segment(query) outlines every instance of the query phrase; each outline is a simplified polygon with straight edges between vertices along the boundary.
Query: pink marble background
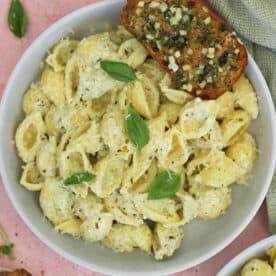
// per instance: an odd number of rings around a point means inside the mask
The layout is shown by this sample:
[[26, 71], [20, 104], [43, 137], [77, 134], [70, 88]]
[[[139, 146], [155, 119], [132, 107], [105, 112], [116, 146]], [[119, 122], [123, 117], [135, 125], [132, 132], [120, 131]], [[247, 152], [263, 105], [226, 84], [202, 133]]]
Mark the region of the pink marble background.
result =
[[[16, 212], [8, 198], [0, 179], [0, 223], [7, 231], [11, 240], [15, 245], [14, 252], [15, 256], [15, 260], [11, 261], [6, 258], [0, 259], [0, 267], [17, 268], [22, 267], [28, 270], [35, 276], [43, 275], [46, 276], [61, 276], [65, 275], [76, 276], [95, 276], [100, 274], [95, 272], [91, 272], [72, 263], [59, 256], [40, 241], [26, 226]], [[0, 0], [0, 98], [12, 70], [25, 50], [39, 34], [61, 17], [81, 7], [94, 2], [93, 0], [52, 0], [48, 1], [42, 0], [21, 0], [27, 12], [29, 22], [28, 31], [25, 37], [20, 40], [14, 37], [8, 30], [6, 18], [10, 0]], [[200, 265], [189, 270], [177, 273], [177, 276], [213, 276], [232, 258], [237, 254], [250, 245], [268, 236], [268, 226], [266, 208], [265, 203], [263, 205], [253, 220], [243, 233], [231, 244], [221, 252], [214, 257]]]

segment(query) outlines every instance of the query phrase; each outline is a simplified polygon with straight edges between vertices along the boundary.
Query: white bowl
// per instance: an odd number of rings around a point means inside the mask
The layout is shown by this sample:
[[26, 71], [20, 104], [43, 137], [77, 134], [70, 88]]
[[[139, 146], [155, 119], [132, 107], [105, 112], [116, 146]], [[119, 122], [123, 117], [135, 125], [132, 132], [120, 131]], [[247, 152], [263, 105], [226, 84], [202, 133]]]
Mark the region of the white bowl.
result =
[[4, 184], [10, 198], [16, 209], [30, 229], [48, 246], [64, 257], [84, 267], [107, 274], [132, 275], [156, 275], [167, 274], [190, 268], [208, 259], [220, 251], [235, 239], [248, 224], [256, 213], [264, 199], [270, 184], [275, 166], [276, 154], [275, 112], [269, 90], [259, 69], [251, 57], [246, 72], [258, 94], [261, 112], [259, 117], [252, 125], [251, 130], [257, 140], [259, 150], [259, 155], [252, 179], [247, 187], [235, 187], [233, 193], [233, 203], [231, 207], [223, 217], [212, 221], [195, 221], [185, 227], [185, 236], [181, 247], [173, 257], [161, 262], [157, 262], [143, 253], [138, 251], [130, 254], [116, 254], [98, 244], [93, 244], [56, 233], [50, 223], [44, 219], [38, 203], [38, 195], [25, 190], [19, 183], [19, 179], [21, 172], [21, 162], [17, 156], [13, 140], [15, 130], [23, 115], [21, 107], [22, 95], [38, 74], [40, 64], [50, 47], [61, 38], [66, 36], [74, 30], [75, 36], [81, 38], [90, 33], [92, 28], [95, 32], [104, 30], [107, 23], [118, 24], [119, 12], [125, 1], [117, 0], [109, 0], [85, 7], [65, 17], [52, 26], [37, 39], [25, 53], [14, 70], [7, 85], [2, 101], [0, 113], [0, 150], [1, 154], [0, 163], [0, 169]]
[[252, 245], [243, 251], [229, 262], [229, 263], [224, 266], [223, 269], [218, 272], [217, 276], [229, 276], [238, 275], [238, 272], [240, 272], [243, 266], [250, 260], [254, 258], [263, 258], [265, 255], [266, 250], [275, 245], [276, 247], [276, 235], [273, 235]]

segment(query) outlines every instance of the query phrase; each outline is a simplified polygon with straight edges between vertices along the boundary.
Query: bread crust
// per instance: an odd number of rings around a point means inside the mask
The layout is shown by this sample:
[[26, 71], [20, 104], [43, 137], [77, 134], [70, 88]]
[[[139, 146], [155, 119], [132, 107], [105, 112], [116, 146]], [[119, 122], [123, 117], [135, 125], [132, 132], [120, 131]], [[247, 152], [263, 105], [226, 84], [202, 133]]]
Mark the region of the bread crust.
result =
[[0, 276], [31, 276], [31, 274], [27, 271], [23, 269], [18, 269], [12, 272], [0, 272]]
[[[136, 0], [129, 0], [127, 4], [123, 7], [121, 14], [121, 24], [142, 43], [152, 57], [159, 63], [162, 68], [168, 72], [175, 81], [176, 87], [191, 93], [204, 99], [216, 99], [227, 91], [231, 91], [233, 85], [240, 77], [243, 73], [248, 62], [248, 57], [246, 49], [238, 38], [232, 28], [212, 10], [204, 4], [204, 0], [162, 0], [154, 1], [146, 0], [142, 1]], [[172, 11], [180, 7], [182, 10], [179, 26], [172, 26], [171, 23], [176, 17]], [[160, 36], [163, 40], [164, 33], [169, 40], [160, 46]], [[183, 43], [177, 43], [171, 47], [169, 43], [177, 39], [182, 39]], [[159, 3], [157, 8], [149, 8], [152, 2]], [[158, 30], [147, 27], [156, 24], [160, 25]], [[163, 13], [159, 7], [162, 3], [168, 6], [167, 11], [163, 6]], [[185, 16], [190, 20], [188, 25], [183, 23]], [[155, 23], [150, 20], [150, 18], [155, 18]], [[172, 17], [170, 19], [166, 18], [167, 14]], [[184, 33], [184, 39], [179, 35]], [[138, 4], [142, 2], [145, 4]]]

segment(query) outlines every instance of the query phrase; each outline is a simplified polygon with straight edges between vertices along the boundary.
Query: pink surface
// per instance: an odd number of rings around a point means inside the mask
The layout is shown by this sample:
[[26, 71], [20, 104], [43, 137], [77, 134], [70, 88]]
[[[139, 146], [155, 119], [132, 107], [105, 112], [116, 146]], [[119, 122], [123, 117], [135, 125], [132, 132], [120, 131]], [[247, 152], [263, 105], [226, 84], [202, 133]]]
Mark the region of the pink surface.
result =
[[[6, 259], [0, 259], [0, 267], [8, 267], [13, 268], [24, 267], [34, 275], [54, 276], [59, 275], [86, 276], [90, 275], [95, 276], [100, 274], [83, 269], [59, 256], [37, 239], [22, 221], [11, 204], [1, 182], [0, 183], [0, 223], [4, 226], [8, 233], [11, 240], [15, 245], [14, 251], [16, 259], [13, 261]], [[0, 67], [0, 98], [12, 70], [24, 51], [41, 32], [58, 19], [74, 10], [91, 3], [96, 2], [92, 0], [56, 0], [52, 1], [36, 0], [21, 0], [25, 7], [28, 15], [29, 23], [28, 33], [22, 40], [16, 39], [8, 30], [6, 22], [7, 12], [10, 0], [2, 0], [0, 3], [0, 54], [1, 58]], [[254, 219], [242, 234], [231, 244], [227, 248], [217, 255], [204, 263], [192, 269], [178, 273], [177, 275], [190, 276], [213, 276], [225, 264], [238, 253], [250, 245], [268, 236], [268, 229], [265, 203], [263, 205]]]

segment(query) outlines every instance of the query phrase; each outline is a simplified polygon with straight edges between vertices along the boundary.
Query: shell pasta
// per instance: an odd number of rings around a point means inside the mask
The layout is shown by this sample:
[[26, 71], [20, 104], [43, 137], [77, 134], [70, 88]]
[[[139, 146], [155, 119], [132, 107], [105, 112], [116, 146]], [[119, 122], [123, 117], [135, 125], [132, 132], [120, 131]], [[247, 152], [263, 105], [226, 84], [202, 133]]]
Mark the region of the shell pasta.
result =
[[[247, 78], [243, 75], [233, 89], [216, 100], [203, 100], [175, 88], [173, 81], [148, 55], [142, 45], [120, 26], [115, 30], [89, 36], [80, 41], [67, 38], [57, 43], [47, 57], [40, 79], [26, 91], [22, 103], [25, 116], [16, 131], [15, 138], [18, 155], [24, 162], [20, 184], [30, 191], [40, 193], [40, 205], [43, 213], [53, 225], [56, 231], [92, 242], [99, 242], [116, 252], [130, 252], [137, 248], [159, 260], [172, 256], [181, 245], [186, 224], [196, 219], [211, 220], [223, 215], [231, 204], [233, 184], [246, 184], [252, 172], [257, 155], [257, 146], [253, 136], [248, 131], [249, 124], [258, 117], [258, 104], [255, 92]], [[112, 66], [108, 70], [103, 68], [102, 61], [108, 61]], [[114, 71], [115, 66], [128, 70], [126, 75], [122, 76], [124, 70]], [[135, 145], [135, 139], [142, 139]]]
[[264, 258], [255, 258], [250, 260], [244, 265], [242, 269], [238, 275], [245, 276], [256, 276], [260, 275], [261, 276], [275, 276], [276, 274], [276, 253], [276, 247], [274, 244], [272, 247], [267, 250], [265, 255]]

